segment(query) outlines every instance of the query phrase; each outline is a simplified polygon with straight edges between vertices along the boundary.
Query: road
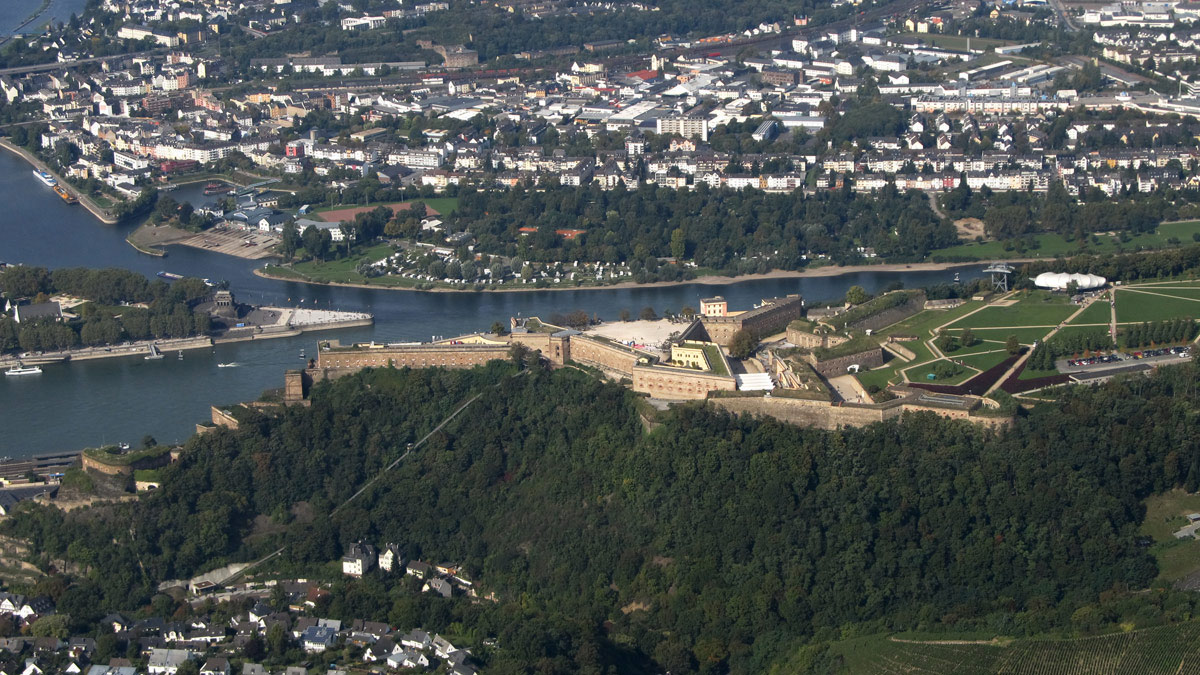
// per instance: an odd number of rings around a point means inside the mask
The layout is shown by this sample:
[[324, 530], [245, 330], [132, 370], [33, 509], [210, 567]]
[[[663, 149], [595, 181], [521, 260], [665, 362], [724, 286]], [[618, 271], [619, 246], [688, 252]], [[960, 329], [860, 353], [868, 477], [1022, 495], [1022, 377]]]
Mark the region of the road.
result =
[[1063, 25], [1069, 32], [1076, 32], [1079, 30], [1071, 18], [1062, 0], [1048, 0], [1051, 6], [1058, 17], [1060, 25]]
[[152, 50], [146, 51], [99, 57], [93, 57], [67, 61], [0, 69], [0, 75], [8, 75], [23, 74], [56, 70], [60, 70], [86, 64], [125, 59], [154, 54], [164, 50]]

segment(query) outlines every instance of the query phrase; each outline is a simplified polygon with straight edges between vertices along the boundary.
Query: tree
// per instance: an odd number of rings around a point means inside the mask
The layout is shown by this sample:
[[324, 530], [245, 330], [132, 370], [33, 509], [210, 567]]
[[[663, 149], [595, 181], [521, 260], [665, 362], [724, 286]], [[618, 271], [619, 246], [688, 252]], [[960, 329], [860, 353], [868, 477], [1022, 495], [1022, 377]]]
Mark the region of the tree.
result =
[[69, 636], [68, 623], [68, 616], [60, 614], [54, 614], [40, 618], [34, 622], [30, 628], [31, 634], [36, 637], [55, 637], [63, 640]]
[[649, 306], [645, 306], [639, 313], [639, 319], [644, 320], [656, 320], [658, 317], [654, 309]]
[[962, 333], [960, 338], [961, 344], [965, 347], [973, 346], [978, 343], [978, 338], [970, 328], [966, 328]]
[[845, 300], [852, 305], [858, 305], [866, 302], [869, 298], [869, 296], [865, 290], [861, 286], [855, 285], [848, 289]]
[[283, 229], [280, 247], [282, 253], [287, 260], [293, 259], [297, 250], [302, 244], [302, 239], [294, 222], [289, 222]]
[[1012, 334], [1007, 337], [1005, 344], [1006, 351], [1011, 355], [1015, 355], [1019, 353], [1021, 348], [1017, 335]]
[[731, 356], [738, 359], [745, 359], [750, 357], [757, 346], [758, 342], [754, 335], [750, 332], [744, 329], [738, 329], [731, 337], [728, 349]]
[[500, 321], [495, 321], [491, 327], [490, 332], [495, 335], [504, 335], [507, 331], [504, 326]]

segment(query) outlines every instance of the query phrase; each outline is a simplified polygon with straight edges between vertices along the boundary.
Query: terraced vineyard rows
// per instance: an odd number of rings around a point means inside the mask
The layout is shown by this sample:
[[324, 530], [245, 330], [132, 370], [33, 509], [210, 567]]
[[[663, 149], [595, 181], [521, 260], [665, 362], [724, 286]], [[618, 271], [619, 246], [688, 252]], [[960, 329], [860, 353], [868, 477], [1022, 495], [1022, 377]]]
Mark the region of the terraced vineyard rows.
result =
[[953, 644], [898, 642], [883, 637], [856, 645], [845, 652], [847, 671], [857, 673], [899, 674], [980, 675], [1002, 673], [1012, 675], [1148, 675], [1200, 672], [1200, 621], [1186, 624], [1158, 627], [1123, 633], [1069, 640], [1018, 640], [1006, 645], [981, 643]]

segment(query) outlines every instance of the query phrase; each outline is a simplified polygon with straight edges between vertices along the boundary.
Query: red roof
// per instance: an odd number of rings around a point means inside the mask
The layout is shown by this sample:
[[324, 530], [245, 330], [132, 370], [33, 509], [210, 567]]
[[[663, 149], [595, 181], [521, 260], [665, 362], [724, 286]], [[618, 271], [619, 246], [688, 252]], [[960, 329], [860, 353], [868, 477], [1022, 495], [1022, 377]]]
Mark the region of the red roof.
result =
[[658, 77], [658, 71], [652, 70], [642, 70], [634, 72], [628, 74], [629, 77], [635, 77], [644, 80], [650, 80]]
[[582, 234], [586, 233], [586, 230], [576, 229], [557, 229], [555, 232], [566, 239], [571, 240]]

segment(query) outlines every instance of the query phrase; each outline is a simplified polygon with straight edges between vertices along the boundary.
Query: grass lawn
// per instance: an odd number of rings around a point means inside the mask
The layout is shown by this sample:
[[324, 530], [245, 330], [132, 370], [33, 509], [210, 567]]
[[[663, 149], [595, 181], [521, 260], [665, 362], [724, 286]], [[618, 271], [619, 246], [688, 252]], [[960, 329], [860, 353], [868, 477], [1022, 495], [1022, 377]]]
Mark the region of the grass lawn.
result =
[[[935, 251], [930, 255], [934, 259], [965, 259], [990, 260], [1008, 257], [1043, 257], [1068, 256], [1083, 253], [1100, 254], [1167, 248], [1193, 243], [1192, 235], [1200, 232], [1200, 220], [1161, 224], [1156, 232], [1130, 236], [1129, 242], [1121, 243], [1117, 237], [1098, 235], [1090, 236], [1081, 241], [1067, 241], [1062, 235], [1049, 233], [1032, 236], [1037, 248], [1029, 248], [1023, 252], [1010, 247], [1006, 242], [996, 241], [963, 244]], [[1172, 239], [1179, 241], [1173, 244]]]
[[1158, 580], [1169, 582], [1183, 578], [1200, 569], [1200, 540], [1193, 539], [1165, 542], [1151, 547], [1150, 551], [1154, 556], [1158, 564], [1159, 570]]
[[882, 367], [858, 373], [856, 376], [859, 382], [869, 391], [872, 385], [876, 386], [881, 390], [886, 388], [891, 380], [896, 374], [894, 364], [908, 365], [893, 357], [894, 361], [890, 364]]
[[951, 328], [1021, 327], [1026, 326], [1054, 326], [1070, 316], [1077, 308], [1073, 305], [1063, 303], [1051, 298], [1043, 298], [1036, 294], [1015, 304], [1005, 307], [988, 307], [952, 325]]
[[945, 379], [938, 377], [931, 379], [928, 377], [942, 361], [938, 360], [925, 363], [911, 368], [905, 372], [909, 381], [914, 382], [944, 384], [959, 384], [979, 373], [968, 368], [960, 367], [962, 372]]
[[1158, 287], [1154, 286], [1150, 286], [1139, 289], [1159, 295], [1169, 296], [1174, 298], [1189, 299], [1200, 302], [1200, 287], [1186, 288], [1180, 288], [1169, 286]]
[[1195, 272], [1192, 271], [1183, 276], [1166, 277], [1159, 279], [1134, 281], [1127, 284], [1123, 284], [1121, 288], [1137, 288], [1145, 286], [1150, 288], [1161, 287], [1169, 287], [1200, 288], [1200, 279], [1195, 278]]
[[275, 265], [269, 265], [263, 268], [265, 272], [275, 277], [298, 280], [303, 281], [305, 277], [291, 269], [286, 267]]
[[724, 361], [718, 347], [714, 345], [709, 344], [702, 347], [711, 370], [712, 374], [722, 376], [729, 376], [730, 374], [724, 365]]
[[1189, 523], [1185, 516], [1190, 513], [1200, 512], [1200, 494], [1190, 494], [1182, 490], [1176, 489], [1168, 492], [1152, 496], [1145, 500], [1146, 515], [1139, 529], [1140, 534], [1151, 537], [1157, 542], [1174, 541], [1173, 533]]
[[1200, 540], [1175, 540], [1173, 533], [1187, 524], [1186, 514], [1200, 512], [1200, 494], [1191, 494], [1179, 489], [1152, 496], [1145, 500], [1146, 514], [1139, 528], [1139, 534], [1151, 537], [1155, 543], [1151, 550], [1158, 562], [1160, 570], [1159, 580], [1170, 581], [1183, 577], [1200, 568]]
[[[1012, 639], [994, 634], [968, 635], [942, 634], [902, 635], [909, 640], [925, 640], [929, 642], [898, 642], [883, 634], [853, 639], [831, 644], [831, 651], [842, 659], [847, 673], [951, 673], [969, 675], [1003, 672], [1012, 675], [1033, 675], [1039, 673], [1112, 673], [1171, 674], [1191, 671], [1184, 664], [1200, 659], [1200, 622], [1191, 621], [1182, 623], [1081, 638], [1063, 639], [1032, 638]], [[939, 640], [973, 640], [978, 643], [938, 644]]]
[[1032, 345], [1034, 341], [1040, 341], [1051, 329], [1045, 328], [1003, 328], [999, 329], [978, 329], [974, 331], [977, 337], [996, 348], [1001, 346], [1006, 342], [1009, 335], [1016, 335], [1020, 344], [1027, 345]]
[[1052, 376], [1060, 374], [1056, 369], [1046, 370], [1036, 370], [1026, 367], [1018, 377], [1018, 380], [1029, 380]]
[[383, 243], [369, 248], [353, 256], [325, 262], [315, 261], [310, 261], [294, 264], [292, 269], [302, 277], [312, 281], [362, 283], [365, 278], [356, 271], [357, 266], [363, 262], [375, 262], [387, 257], [394, 252], [391, 246]]
[[1002, 349], [1002, 350], [966, 356], [960, 358], [956, 356], [955, 358], [961, 361], [966, 365], [984, 371], [998, 364], [1006, 359], [1010, 356], [1007, 351]]
[[1181, 298], [1175, 298], [1130, 291], [1118, 291], [1116, 302], [1118, 323], [1136, 323], [1183, 317], [1200, 317], [1200, 302]]
[[[939, 326], [952, 321], [982, 306], [980, 302], [968, 301], [959, 307], [948, 310], [925, 310], [883, 330], [882, 335], [918, 335], [925, 339], [931, 337], [930, 331]], [[909, 346], [911, 342], [904, 345]]]
[[[968, 346], [962, 346], [955, 350], [943, 352], [948, 356], [955, 358], [960, 358], [966, 356], [994, 350], [1003, 347], [1003, 342], [1007, 337], [1007, 333], [1002, 337], [997, 340], [997, 331], [987, 331], [983, 333], [975, 332], [975, 336], [977, 341], [974, 345]], [[952, 335], [960, 335], [964, 330], [957, 330], [947, 329], [946, 332]]]
[[1111, 318], [1109, 302], [1102, 300], [1094, 302], [1090, 305], [1080, 314], [1073, 319], [1070, 325], [1089, 324], [1108, 324]]

